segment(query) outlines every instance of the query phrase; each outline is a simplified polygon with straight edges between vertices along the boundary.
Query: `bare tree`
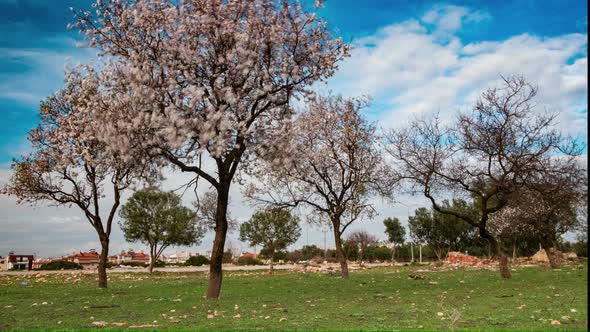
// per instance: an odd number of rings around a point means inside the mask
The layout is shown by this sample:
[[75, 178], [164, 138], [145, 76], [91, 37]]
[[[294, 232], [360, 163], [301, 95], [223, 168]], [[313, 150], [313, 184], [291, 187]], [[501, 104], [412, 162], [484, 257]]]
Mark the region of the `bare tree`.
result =
[[[386, 149], [395, 160], [394, 164], [411, 186], [411, 191], [420, 192], [431, 201], [434, 210], [458, 217], [478, 229], [479, 235], [490, 243], [499, 262], [501, 275], [505, 278], [511, 277], [507, 259], [500, 242], [488, 229], [488, 221], [491, 215], [503, 209], [518, 191], [531, 185], [539, 178], [561, 172], [551, 162], [552, 155], [561, 154], [565, 162], [572, 163], [579, 150], [574, 142], [568, 141], [554, 128], [555, 118], [553, 114], [536, 112], [534, 102], [538, 90], [520, 76], [503, 77], [502, 87], [487, 89], [476, 103], [472, 112], [459, 115], [451, 124], [443, 125], [437, 117], [430, 120], [414, 120], [407, 129], [390, 131], [386, 138]], [[478, 209], [476, 218], [461, 212], [441, 205], [441, 197], [450, 195], [466, 199], [474, 199]]]
[[366, 231], [362, 230], [352, 232], [348, 235], [347, 240], [354, 244], [358, 247], [360, 251], [360, 255], [359, 260], [362, 265], [363, 261], [363, 255], [366, 251], [369, 246], [377, 243], [378, 239], [374, 235], [370, 234]]
[[[196, 216], [197, 222], [201, 228], [207, 231], [211, 230], [216, 231], [217, 196], [217, 192], [213, 190], [207, 192], [195, 201], [192, 203], [196, 210]], [[228, 209], [226, 216], [228, 224], [227, 232], [232, 232], [238, 230], [238, 221], [233, 216], [232, 218]], [[231, 203], [228, 199], [228, 205]]]
[[251, 186], [246, 195], [257, 200], [281, 206], [306, 206], [315, 211], [309, 216], [312, 222], [329, 222], [333, 230], [337, 255], [341, 266], [342, 278], [348, 278], [348, 265], [342, 246], [342, 234], [354, 222], [363, 216], [371, 218], [375, 212], [367, 197], [376, 193], [391, 190], [391, 186], [380, 186], [382, 179], [386, 178], [380, 152], [375, 147], [376, 140], [375, 127], [362, 118], [360, 110], [368, 104], [364, 99], [347, 99], [336, 97], [318, 96], [309, 101], [306, 109], [283, 136], [287, 142], [284, 149], [277, 148], [274, 158], [270, 159], [259, 175], [262, 184]]

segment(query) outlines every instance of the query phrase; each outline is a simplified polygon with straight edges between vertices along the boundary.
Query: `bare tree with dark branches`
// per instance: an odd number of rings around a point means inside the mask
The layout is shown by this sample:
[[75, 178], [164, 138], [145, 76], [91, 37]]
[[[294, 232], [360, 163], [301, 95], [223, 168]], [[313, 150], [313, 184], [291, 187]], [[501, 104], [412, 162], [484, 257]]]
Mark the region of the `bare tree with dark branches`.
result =
[[[563, 168], [576, 162], [574, 157], [580, 153], [575, 141], [566, 139], [555, 127], [555, 114], [545, 113], [536, 112], [534, 101], [538, 89], [520, 76], [502, 77], [502, 86], [485, 91], [470, 113], [462, 113], [451, 123], [444, 126], [437, 117], [427, 120], [414, 120], [407, 129], [389, 131], [385, 141], [386, 150], [395, 160], [393, 164], [403, 178], [410, 183], [412, 192], [420, 192], [429, 199], [436, 211], [458, 217], [478, 229], [479, 235], [490, 243], [499, 262], [502, 278], [511, 278], [507, 257], [498, 239], [488, 230], [488, 221], [491, 215], [505, 208], [515, 195], [536, 183], [538, 179], [562, 172]], [[479, 210], [475, 218], [455, 209], [444, 207], [441, 203], [443, 196], [475, 200]], [[561, 156], [562, 163], [558, 164], [551, 162], [556, 155]]]

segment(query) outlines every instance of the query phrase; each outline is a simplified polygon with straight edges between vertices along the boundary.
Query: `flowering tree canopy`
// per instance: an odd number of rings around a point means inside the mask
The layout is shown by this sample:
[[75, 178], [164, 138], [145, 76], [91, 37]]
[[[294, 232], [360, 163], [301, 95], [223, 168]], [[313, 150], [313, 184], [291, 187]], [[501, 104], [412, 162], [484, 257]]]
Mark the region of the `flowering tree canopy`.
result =
[[332, 36], [325, 22], [305, 10], [299, 2], [284, 0], [152, 0], [148, 1], [97, 1], [94, 12], [79, 11], [74, 25], [85, 33], [91, 47], [97, 47], [110, 59], [104, 67], [104, 88], [109, 98], [94, 101], [87, 110], [96, 111], [101, 104], [113, 105], [96, 114], [96, 120], [106, 125], [101, 136], [124, 155], [140, 150], [147, 155], [157, 155], [186, 172], [192, 172], [209, 182], [217, 190], [216, 233], [212, 254], [208, 298], [218, 298], [221, 285], [221, 262], [227, 229], [226, 213], [230, 185], [239, 168], [248, 170], [253, 161], [273, 145], [275, 135], [291, 117], [290, 100], [296, 94], [306, 94], [309, 86], [332, 75], [337, 68], [336, 62], [348, 55], [348, 46]]
[[343, 278], [348, 276], [346, 258], [342, 250], [341, 235], [352, 223], [362, 217], [372, 218], [375, 212], [368, 198], [379, 191], [384, 187], [391, 191], [389, 186], [381, 186], [381, 181], [387, 178], [380, 154], [376, 147], [375, 127], [362, 118], [360, 110], [368, 104], [364, 99], [318, 96], [310, 100], [306, 109], [283, 134], [284, 147], [276, 152], [276, 155], [270, 158], [258, 177], [263, 183], [259, 186], [251, 186], [246, 194], [257, 200], [281, 206], [295, 206], [304, 205], [314, 210], [310, 220], [317, 222], [329, 222], [334, 232], [336, 248], [341, 265]]
[[[31, 131], [28, 138], [35, 150], [31, 154], [13, 162], [12, 167], [14, 172], [9, 184], [2, 190], [8, 194], [15, 195], [22, 202], [34, 203], [40, 201], [51, 201], [59, 205], [74, 205], [81, 209], [97, 233], [102, 246], [99, 268], [99, 287], [107, 287], [106, 264], [108, 253], [109, 238], [115, 213], [120, 203], [121, 192], [126, 189], [147, 170], [138, 160], [131, 161], [110, 150], [105, 143], [97, 138], [100, 129], [86, 113], [80, 111], [99, 93], [97, 77], [94, 72], [73, 71], [68, 74], [67, 86], [40, 104], [41, 125]], [[107, 189], [112, 191], [114, 201], [111, 205], [105, 221], [101, 215], [101, 203], [105, 197]]]
[[585, 204], [587, 195], [587, 171], [576, 163], [565, 163], [558, 157], [553, 162], [555, 168], [559, 167], [561, 171], [538, 178], [535, 183], [512, 195], [507, 207], [490, 216], [489, 224], [491, 232], [499, 236], [521, 235], [532, 236], [539, 239], [548, 256], [551, 266], [556, 269], [559, 265], [558, 244], [558, 238], [563, 234], [579, 227], [579, 207]]

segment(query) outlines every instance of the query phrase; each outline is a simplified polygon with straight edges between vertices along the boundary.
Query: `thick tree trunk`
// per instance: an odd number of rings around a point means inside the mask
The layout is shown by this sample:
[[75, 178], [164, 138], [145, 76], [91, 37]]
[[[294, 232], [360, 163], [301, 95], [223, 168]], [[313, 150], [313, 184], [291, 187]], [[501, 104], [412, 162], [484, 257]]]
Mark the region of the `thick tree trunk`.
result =
[[106, 236], [101, 236], [100, 243], [101, 241], [101, 252], [99, 257], [98, 272], [98, 288], [107, 288], [107, 275], [106, 268], [108, 260], [109, 244], [109, 240]]
[[511, 279], [511, 274], [510, 269], [508, 263], [508, 259], [502, 248], [501, 242], [499, 241], [492, 235], [483, 228], [480, 228], [480, 236], [488, 241], [490, 249], [491, 251], [493, 248], [495, 258], [498, 260], [499, 264], [500, 273], [503, 279]]
[[546, 239], [541, 239], [541, 245], [545, 252], [548, 258], [549, 262], [550, 265], [552, 269], [556, 269], [560, 267], [559, 261], [557, 257], [557, 253], [551, 245], [550, 241]]
[[349, 276], [348, 266], [346, 257], [343, 250], [342, 245], [340, 234], [339, 227], [334, 227], [335, 245], [338, 259], [341, 266], [341, 274], [342, 278], [348, 278]]
[[217, 299], [220, 295], [222, 280], [222, 267], [224, 248], [228, 226], [227, 219], [227, 211], [229, 191], [229, 182], [224, 184], [220, 184], [217, 194], [216, 224], [215, 229], [215, 236], [210, 261], [209, 280], [208, 289], [206, 297], [210, 299]]
[[153, 248], [150, 248], [150, 262], [148, 268], [148, 272], [151, 274], [153, 271], [156, 259], [155, 248], [151, 247]]

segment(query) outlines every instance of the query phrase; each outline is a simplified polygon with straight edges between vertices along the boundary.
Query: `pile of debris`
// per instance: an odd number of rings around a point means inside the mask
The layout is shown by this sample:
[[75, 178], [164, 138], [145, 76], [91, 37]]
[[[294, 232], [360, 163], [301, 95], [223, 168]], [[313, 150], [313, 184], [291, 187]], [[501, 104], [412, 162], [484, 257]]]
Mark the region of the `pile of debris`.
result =
[[466, 267], [487, 268], [491, 268], [496, 262], [492, 259], [481, 259], [477, 257], [462, 253], [458, 252], [449, 252], [447, 256], [447, 260], [443, 262], [443, 268], [453, 268]]
[[[533, 255], [530, 259], [534, 262], [541, 263], [545, 263], [549, 262], [547, 255], [545, 250], [541, 249], [538, 252]], [[559, 255], [561, 259], [568, 260], [575, 260], [578, 258], [577, 254], [573, 252], [569, 252], [563, 253], [559, 251], [557, 251], [558, 256]]]

